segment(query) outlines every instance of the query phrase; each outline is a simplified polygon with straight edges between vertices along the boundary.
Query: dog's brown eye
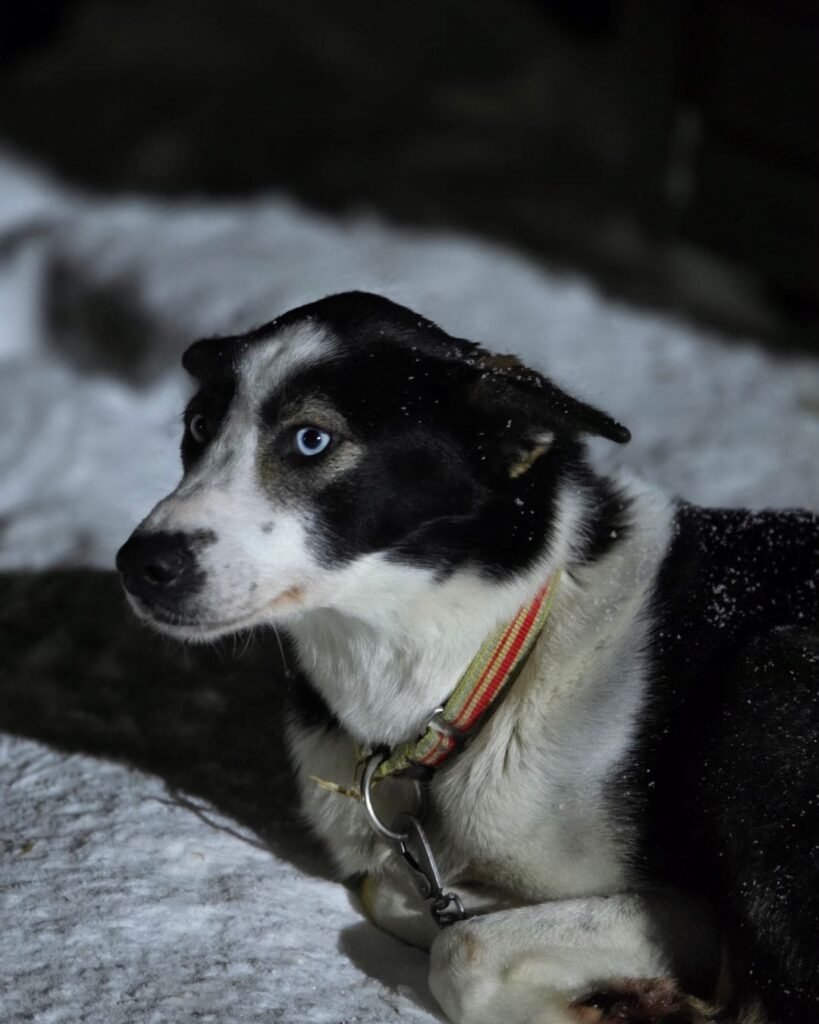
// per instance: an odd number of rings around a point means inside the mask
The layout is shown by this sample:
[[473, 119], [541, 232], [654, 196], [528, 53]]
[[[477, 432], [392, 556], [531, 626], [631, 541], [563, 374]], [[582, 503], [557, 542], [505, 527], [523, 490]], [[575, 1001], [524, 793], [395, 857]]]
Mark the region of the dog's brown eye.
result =
[[193, 440], [200, 444], [204, 444], [210, 437], [210, 431], [207, 418], [202, 413], [197, 413], [192, 416], [190, 420], [188, 429]]

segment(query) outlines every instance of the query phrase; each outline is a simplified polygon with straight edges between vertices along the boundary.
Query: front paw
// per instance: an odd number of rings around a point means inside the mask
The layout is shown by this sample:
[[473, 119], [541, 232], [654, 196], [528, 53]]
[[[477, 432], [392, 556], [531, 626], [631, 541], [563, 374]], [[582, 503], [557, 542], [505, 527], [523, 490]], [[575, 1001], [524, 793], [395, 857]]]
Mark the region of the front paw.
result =
[[439, 932], [426, 904], [422, 902], [409, 884], [404, 884], [392, 875], [379, 876], [367, 875], [361, 885], [360, 896], [363, 909], [367, 916], [376, 926], [408, 944], [428, 951]]
[[479, 921], [467, 921], [442, 931], [432, 946], [429, 984], [434, 995], [453, 1024], [577, 1024], [580, 1019], [570, 1005], [571, 998], [544, 978], [536, 979], [528, 972], [522, 978], [515, 965], [498, 960], [497, 951], [486, 948]]
[[557, 946], [531, 954], [503, 956], [496, 942], [487, 943], [490, 934], [478, 919], [457, 925], [440, 934], [432, 948], [430, 979], [431, 990], [450, 1019], [457, 1024], [642, 1024], [707, 1024], [716, 1020], [714, 1009], [680, 991], [671, 979], [621, 979], [587, 997], [588, 986], [578, 978], [578, 963], [583, 958], [576, 949]]

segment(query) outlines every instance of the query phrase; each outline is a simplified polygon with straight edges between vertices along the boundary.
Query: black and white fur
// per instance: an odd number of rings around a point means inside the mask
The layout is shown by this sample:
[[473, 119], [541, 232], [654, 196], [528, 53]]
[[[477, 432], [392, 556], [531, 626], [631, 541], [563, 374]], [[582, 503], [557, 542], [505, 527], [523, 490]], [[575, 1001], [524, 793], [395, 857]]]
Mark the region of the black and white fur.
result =
[[[135, 610], [160, 630], [194, 641], [265, 623], [284, 628], [294, 641], [303, 677], [296, 688], [290, 739], [306, 814], [344, 876], [366, 875], [365, 904], [381, 927], [431, 950], [431, 988], [451, 1019], [464, 1024], [592, 1019], [577, 1005], [592, 994], [643, 979], [671, 978], [684, 990], [709, 995], [722, 975], [725, 1021], [737, 1020], [758, 999], [758, 1019], [795, 1024], [819, 1019], [816, 947], [819, 920], [819, 518], [808, 513], [702, 509], [676, 501], [637, 481], [596, 476], [585, 459], [585, 435], [627, 441], [627, 430], [510, 357], [497, 357], [379, 296], [348, 292], [299, 308], [246, 335], [197, 342], [183, 360], [201, 387], [186, 410], [183, 481], [140, 525], [117, 558]], [[351, 783], [358, 744], [389, 747], [419, 734], [432, 710], [443, 702], [488, 632], [515, 612], [558, 567], [563, 573], [550, 619], [521, 676], [474, 740], [430, 780], [428, 832], [448, 885], [459, 889], [473, 917], [441, 933], [433, 926], [389, 848], [372, 833], [359, 803], [317, 787], [308, 777]], [[396, 780], [380, 789], [384, 816], [407, 805], [410, 788]]]

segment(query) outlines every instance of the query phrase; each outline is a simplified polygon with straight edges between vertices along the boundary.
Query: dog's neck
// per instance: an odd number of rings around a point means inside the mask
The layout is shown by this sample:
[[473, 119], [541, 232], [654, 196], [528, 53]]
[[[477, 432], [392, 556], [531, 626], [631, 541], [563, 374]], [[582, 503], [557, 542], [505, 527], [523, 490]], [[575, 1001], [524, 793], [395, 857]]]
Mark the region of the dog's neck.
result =
[[487, 635], [504, 622], [511, 620], [523, 604], [527, 603], [554, 570], [566, 564], [571, 557], [572, 539], [577, 537], [587, 510], [581, 494], [569, 491], [562, 497], [555, 527], [543, 555], [528, 571], [502, 583], [475, 572], [458, 571], [442, 582], [434, 582], [434, 572], [393, 562], [378, 554], [357, 561], [350, 570], [342, 572], [334, 607], [312, 611], [286, 624], [295, 642], [301, 665], [343, 727], [361, 744], [391, 746], [420, 734], [433, 711], [446, 700]]
[[[396, 587], [387, 595], [374, 586], [372, 590], [373, 607], [366, 616], [327, 610], [307, 614], [291, 628], [301, 665], [342, 725], [361, 743], [393, 745], [421, 733], [432, 712], [445, 702], [486, 636], [502, 622], [513, 617], [521, 605], [533, 595], [546, 574], [542, 571], [529, 586], [490, 584], [475, 576], [437, 585], [431, 595], [429, 587], [396, 608]], [[402, 579], [407, 591], [414, 589], [412, 579]]]

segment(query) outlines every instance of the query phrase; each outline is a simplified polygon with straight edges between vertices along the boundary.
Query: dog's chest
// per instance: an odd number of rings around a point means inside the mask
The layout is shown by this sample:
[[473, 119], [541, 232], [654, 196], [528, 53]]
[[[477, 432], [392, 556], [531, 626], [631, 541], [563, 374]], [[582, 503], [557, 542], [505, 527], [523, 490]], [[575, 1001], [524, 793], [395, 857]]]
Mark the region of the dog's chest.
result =
[[[506, 890], [514, 897], [531, 901], [611, 893], [628, 884], [631, 847], [641, 823], [632, 820], [631, 803], [616, 798], [617, 778], [632, 751], [649, 685], [647, 650], [651, 619], [647, 612], [657, 567], [668, 542], [667, 516], [649, 515], [640, 543], [626, 544], [603, 565], [565, 575], [547, 627], [520, 675], [463, 751], [437, 770], [430, 785], [430, 807], [424, 822], [446, 881], [481, 881]], [[391, 858], [389, 848], [373, 835], [360, 804], [302, 782], [303, 807], [317, 832], [326, 840], [343, 874], [379, 872]], [[292, 737], [303, 781], [311, 774], [347, 784], [354, 775], [356, 745], [341, 729], [331, 733], [316, 731]], [[402, 809], [404, 784], [384, 784], [385, 819]], [[400, 703], [392, 697], [383, 710], [401, 721]], [[419, 707], [435, 706], [431, 699], [419, 700]], [[395, 693], [407, 694], [409, 685], [399, 685]], [[382, 690], [372, 689], [371, 700], [377, 700]]]
[[[610, 892], [624, 884], [622, 834], [614, 823], [605, 797], [606, 773], [602, 764], [582, 763], [570, 755], [577, 738], [567, 729], [563, 751], [562, 744], [527, 746], [525, 734], [502, 747], [500, 731], [508, 725], [497, 715], [490, 739], [482, 737], [433, 779], [424, 824], [447, 881], [478, 881], [508, 890], [517, 898], [545, 899]], [[345, 782], [354, 778], [355, 744], [339, 730], [334, 736], [309, 730], [290, 735], [300, 772], [303, 810], [315, 829], [327, 843], [342, 874], [379, 872], [392, 856], [391, 848], [373, 833], [361, 803], [317, 787], [314, 776]], [[379, 788], [377, 806], [386, 822], [401, 810], [415, 810], [413, 788], [404, 783], [387, 783], [383, 793]]]
[[516, 895], [530, 899], [563, 898], [613, 892], [626, 883], [629, 824], [615, 819], [612, 804], [607, 795], [613, 769], [630, 735], [617, 721], [606, 733], [589, 736], [582, 721], [563, 720], [557, 733], [535, 742], [514, 712], [495, 718], [491, 736], [481, 737], [433, 787], [432, 833], [448, 871], [471, 880], [503, 885]]

